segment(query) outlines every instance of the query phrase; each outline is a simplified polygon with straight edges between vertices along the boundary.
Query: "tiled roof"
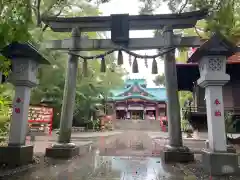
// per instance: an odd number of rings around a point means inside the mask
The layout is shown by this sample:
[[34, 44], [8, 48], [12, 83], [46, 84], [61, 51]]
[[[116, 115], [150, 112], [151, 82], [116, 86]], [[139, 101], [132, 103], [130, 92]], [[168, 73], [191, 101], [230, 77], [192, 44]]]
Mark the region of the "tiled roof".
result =
[[[111, 89], [112, 97], [107, 98], [110, 100], [116, 101], [129, 99], [132, 98], [137, 98], [152, 101], [167, 101], [166, 90], [165, 88], [145, 88], [140, 85], [146, 85], [146, 80], [144, 79], [132, 79], [130, 80], [128, 79], [125, 84], [128, 85], [130, 85], [130, 87], [120, 89], [112, 90]], [[132, 95], [123, 96], [123, 94], [131, 90], [131, 89], [136, 86], [137, 86], [141, 92], [136, 92], [130, 94]], [[144, 92], [148, 94], [148, 96], [144, 96], [140, 93], [143, 92]], [[131, 84], [131, 85], [129, 84], [130, 82]]]

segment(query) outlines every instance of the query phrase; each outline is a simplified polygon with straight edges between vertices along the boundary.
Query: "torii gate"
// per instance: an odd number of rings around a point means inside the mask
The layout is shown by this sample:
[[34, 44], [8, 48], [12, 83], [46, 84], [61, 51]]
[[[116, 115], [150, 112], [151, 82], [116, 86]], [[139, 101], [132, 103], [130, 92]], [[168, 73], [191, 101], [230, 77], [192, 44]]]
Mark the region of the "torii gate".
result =
[[[46, 42], [46, 47], [51, 50], [64, 50], [69, 51], [69, 57], [68, 66], [66, 72], [66, 77], [61, 118], [58, 144], [54, 144], [51, 148], [47, 148], [46, 152], [46, 156], [55, 157], [65, 156], [68, 157], [78, 154], [78, 148], [72, 143], [70, 143], [73, 114], [75, 98], [76, 80], [77, 75], [78, 59], [79, 56], [72, 52], [86, 51], [120, 49], [120, 46], [130, 50], [156, 49], [165, 48], [172, 48], [171, 51], [167, 51], [164, 56], [165, 68], [166, 87], [168, 100], [167, 107], [167, 114], [169, 125], [169, 144], [163, 152], [165, 162], [166, 161], [175, 161], [179, 162], [186, 161], [192, 161], [194, 157], [187, 147], [183, 147], [181, 131], [180, 114], [180, 109], [178, 97], [175, 55], [175, 48], [182, 47], [199, 47], [201, 42], [199, 37], [182, 37], [173, 33], [173, 29], [183, 29], [195, 27], [197, 21], [206, 17], [208, 13], [205, 9], [198, 11], [176, 14], [148, 15], [138, 15], [130, 16], [127, 14], [123, 14], [107, 16], [87, 17], [74, 17], [70, 18], [58, 17], [48, 17], [43, 19], [44, 23], [48, 25], [53, 31], [60, 32], [72, 32], [72, 37], [69, 39], [61, 40], [57, 40]], [[152, 38], [129, 38], [129, 30], [155, 30], [157, 29], [164, 29], [163, 36], [160, 36]], [[111, 39], [91, 39], [81, 38], [81, 32], [107, 31], [111, 30]], [[64, 156], [63, 152], [66, 152]]]

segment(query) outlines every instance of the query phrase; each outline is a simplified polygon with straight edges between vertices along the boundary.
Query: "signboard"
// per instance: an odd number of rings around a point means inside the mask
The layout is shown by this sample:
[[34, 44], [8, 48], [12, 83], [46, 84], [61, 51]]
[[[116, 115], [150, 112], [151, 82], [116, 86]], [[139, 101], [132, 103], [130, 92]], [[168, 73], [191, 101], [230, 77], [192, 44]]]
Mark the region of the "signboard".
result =
[[127, 108], [124, 106], [118, 106], [117, 105], [116, 110], [125, 110]]
[[28, 121], [31, 122], [43, 122], [50, 123], [52, 121], [53, 113], [53, 108], [37, 106], [30, 106], [29, 108]]
[[128, 106], [128, 110], [144, 110], [144, 107], [140, 106]]
[[161, 108], [166, 108], [166, 104], [158, 104], [158, 107]]
[[146, 107], [145, 110], [155, 110], [157, 108], [153, 107]]

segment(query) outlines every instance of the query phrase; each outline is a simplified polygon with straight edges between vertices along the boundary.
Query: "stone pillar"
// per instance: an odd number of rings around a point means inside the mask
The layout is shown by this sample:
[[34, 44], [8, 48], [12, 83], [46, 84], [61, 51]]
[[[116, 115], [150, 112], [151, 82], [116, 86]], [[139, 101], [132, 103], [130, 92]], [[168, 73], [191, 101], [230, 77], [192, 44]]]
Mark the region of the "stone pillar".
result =
[[12, 118], [10, 127], [9, 140], [9, 146], [24, 146], [27, 132], [28, 116], [31, 89], [33, 84], [30, 85], [26, 82], [17, 82], [13, 85], [15, 85], [15, 97], [12, 104], [13, 104], [12, 113]]
[[12, 74], [10, 76], [10, 81], [15, 87], [15, 96], [13, 102], [12, 117], [10, 125], [9, 142], [9, 146], [24, 146], [27, 132], [28, 117], [30, 98], [31, 88], [36, 86], [37, 84], [36, 74], [38, 66], [37, 62], [29, 59], [18, 58], [12, 60], [13, 70]]
[[[175, 50], [172, 51], [164, 55], [165, 73], [165, 77], [167, 97], [168, 98], [167, 107], [168, 126], [169, 128], [169, 145], [175, 147], [181, 147], [182, 145], [181, 123], [180, 108], [178, 93], [176, 69], [175, 54]], [[173, 30], [170, 28], [165, 28], [164, 34], [165, 42], [166, 40], [166, 45], [169, 47], [173, 46], [173, 35], [174, 37]]]
[[[64, 92], [62, 109], [60, 123], [60, 129], [59, 134], [58, 143], [52, 145], [52, 147], [46, 149], [46, 156], [56, 158], [70, 158], [79, 154], [79, 148], [75, 144], [70, 142], [71, 140], [71, 135], [73, 116], [75, 101], [77, 73], [78, 65], [78, 56], [71, 54], [70, 53], [69, 58], [67, 65]], [[81, 35], [78, 28], [74, 28], [72, 32], [72, 47], [70, 47], [70, 52], [74, 52], [74, 51], [76, 47], [79, 42], [79, 38]]]
[[213, 151], [223, 151], [223, 152], [227, 150], [225, 127], [224, 110], [222, 87], [225, 83], [223, 82], [218, 84], [218, 86], [215, 85], [210, 83], [206, 83], [205, 89], [206, 103], [207, 112], [208, 130], [209, 148]]
[[[163, 160], [166, 162], [186, 162], [193, 161], [194, 159], [193, 153], [190, 153], [189, 149], [187, 147], [183, 147], [182, 139], [181, 126], [180, 106], [179, 102], [178, 93], [178, 87], [176, 69], [175, 54], [175, 50], [172, 50], [164, 55], [165, 73], [165, 77], [167, 97], [168, 98], [167, 105], [168, 132], [169, 134], [169, 142], [168, 144], [162, 152], [163, 154]], [[164, 30], [164, 36], [165, 44], [166, 48], [171, 47], [169, 48], [173, 47], [173, 37], [174, 39], [173, 29], [170, 27], [166, 27]]]

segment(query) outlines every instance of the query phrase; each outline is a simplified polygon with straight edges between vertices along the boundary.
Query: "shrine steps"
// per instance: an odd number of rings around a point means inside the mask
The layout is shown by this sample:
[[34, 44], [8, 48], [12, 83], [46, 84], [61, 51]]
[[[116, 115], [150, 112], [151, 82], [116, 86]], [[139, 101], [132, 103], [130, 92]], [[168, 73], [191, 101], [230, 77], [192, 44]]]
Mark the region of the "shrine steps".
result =
[[115, 120], [114, 125], [114, 129], [121, 130], [135, 130], [152, 131], [160, 131], [160, 122], [155, 120]]

